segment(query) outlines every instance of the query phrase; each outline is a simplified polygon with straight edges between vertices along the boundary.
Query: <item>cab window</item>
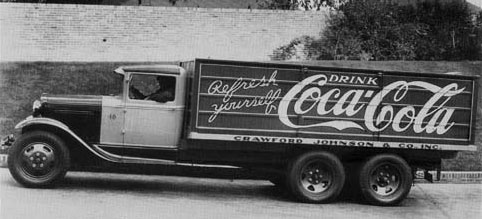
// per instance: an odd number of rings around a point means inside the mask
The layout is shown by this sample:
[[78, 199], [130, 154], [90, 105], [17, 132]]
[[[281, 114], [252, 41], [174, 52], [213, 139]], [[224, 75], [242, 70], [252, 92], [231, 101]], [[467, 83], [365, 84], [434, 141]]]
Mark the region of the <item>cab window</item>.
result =
[[155, 101], [161, 103], [169, 102], [174, 101], [175, 97], [175, 90], [176, 78], [172, 76], [145, 75], [143, 74], [133, 74], [130, 81], [129, 86], [129, 98], [139, 100], [148, 100]]

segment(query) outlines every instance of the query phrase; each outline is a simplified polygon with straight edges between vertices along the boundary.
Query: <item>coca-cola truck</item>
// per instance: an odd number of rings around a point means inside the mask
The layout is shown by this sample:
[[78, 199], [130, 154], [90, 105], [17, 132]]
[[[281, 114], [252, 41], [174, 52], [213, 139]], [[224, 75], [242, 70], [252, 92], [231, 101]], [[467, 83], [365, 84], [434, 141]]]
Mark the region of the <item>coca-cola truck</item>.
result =
[[304, 202], [323, 203], [335, 200], [346, 184], [358, 191], [365, 200], [375, 205], [394, 205], [402, 201], [410, 191], [416, 170], [439, 170], [443, 158], [454, 158], [458, 151], [474, 151], [475, 125], [478, 81], [477, 77], [452, 74], [437, 74], [309, 66], [300, 64], [248, 62], [201, 59], [174, 65], [149, 65], [120, 67], [114, 71], [123, 87], [122, 94], [107, 96], [76, 96], [44, 95], [33, 103], [33, 114], [15, 126], [20, 135], [9, 151], [8, 167], [14, 179], [25, 187], [44, 187], [54, 185], [69, 171], [85, 166], [110, 165], [181, 165], [190, 164], [240, 168], [270, 173], [260, 176], [287, 190], [297, 199]]

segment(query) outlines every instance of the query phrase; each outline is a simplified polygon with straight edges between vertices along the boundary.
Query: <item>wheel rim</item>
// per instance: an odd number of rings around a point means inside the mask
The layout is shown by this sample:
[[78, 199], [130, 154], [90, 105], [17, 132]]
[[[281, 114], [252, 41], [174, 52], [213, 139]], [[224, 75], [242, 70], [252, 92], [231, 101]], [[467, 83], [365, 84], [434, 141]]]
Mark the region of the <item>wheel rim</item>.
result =
[[311, 162], [304, 166], [301, 172], [300, 179], [301, 184], [305, 191], [314, 194], [322, 193], [329, 188], [333, 181], [333, 172], [328, 169], [322, 162]]
[[47, 177], [52, 173], [55, 168], [56, 161], [54, 152], [53, 147], [45, 143], [38, 142], [30, 144], [24, 148], [22, 150], [20, 154], [21, 157], [20, 162], [20, 167], [22, 171], [28, 176], [33, 178], [40, 179]]
[[400, 188], [401, 182], [401, 173], [399, 169], [394, 165], [389, 163], [378, 165], [370, 175], [370, 187], [372, 191], [381, 196], [389, 196], [396, 192]]

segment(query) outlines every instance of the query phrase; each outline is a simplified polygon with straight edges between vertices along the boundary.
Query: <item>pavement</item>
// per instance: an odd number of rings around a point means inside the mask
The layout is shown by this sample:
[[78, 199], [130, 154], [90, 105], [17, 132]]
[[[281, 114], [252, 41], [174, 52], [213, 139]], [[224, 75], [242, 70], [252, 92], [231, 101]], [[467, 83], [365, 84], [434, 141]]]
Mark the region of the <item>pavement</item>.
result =
[[100, 218], [104, 219], [135, 218], [295, 218], [386, 218], [394, 219], [401, 218], [407, 219], [422, 218], [450, 218], [477, 219], [482, 218], [482, 184], [415, 184], [406, 200], [400, 206], [388, 207], [371, 206], [357, 200], [341, 199], [331, 204], [306, 204], [296, 202], [285, 192], [277, 188], [267, 181], [257, 180], [235, 180], [143, 175], [69, 172], [64, 183], [53, 189], [26, 189], [16, 183], [5, 168], [0, 168], [0, 219], [45, 218], [83, 218]]

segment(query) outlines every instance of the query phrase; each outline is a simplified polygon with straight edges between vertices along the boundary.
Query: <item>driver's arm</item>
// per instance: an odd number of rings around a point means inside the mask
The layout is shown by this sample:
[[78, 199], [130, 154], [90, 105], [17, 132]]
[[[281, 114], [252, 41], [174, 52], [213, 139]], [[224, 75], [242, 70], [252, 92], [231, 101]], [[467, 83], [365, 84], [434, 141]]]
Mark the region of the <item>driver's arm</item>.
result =
[[167, 91], [163, 91], [163, 92], [151, 94], [148, 98], [157, 102], [164, 103], [169, 101], [173, 101], [174, 100], [174, 96], [173, 92]]

